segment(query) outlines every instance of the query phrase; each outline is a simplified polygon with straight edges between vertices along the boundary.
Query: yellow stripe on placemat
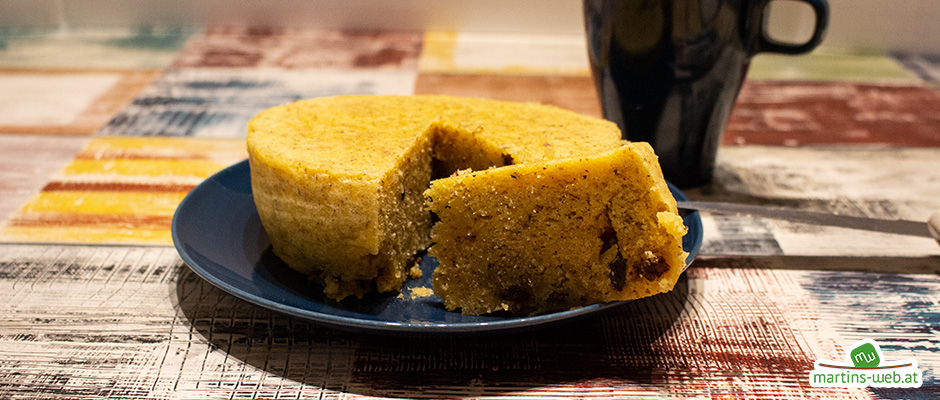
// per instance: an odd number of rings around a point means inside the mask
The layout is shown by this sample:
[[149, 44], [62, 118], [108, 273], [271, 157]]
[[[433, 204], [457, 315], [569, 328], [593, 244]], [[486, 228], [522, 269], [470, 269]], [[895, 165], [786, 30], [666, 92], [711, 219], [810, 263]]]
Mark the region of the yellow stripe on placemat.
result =
[[429, 31], [425, 33], [422, 49], [419, 60], [419, 70], [425, 72], [451, 72], [456, 70], [456, 65], [454, 60], [457, 43], [457, 32], [433, 31]]
[[151, 191], [141, 192], [131, 191], [93, 190], [78, 191], [42, 191], [20, 210], [26, 214], [58, 213], [69, 214], [133, 215], [142, 211], [151, 216], [172, 216], [176, 208], [187, 192], [157, 192]]
[[583, 35], [503, 33], [428, 31], [425, 35], [419, 65], [419, 73], [486, 74], [509, 75], [582, 76], [590, 76], [586, 43]]
[[207, 177], [218, 170], [218, 162], [210, 160], [188, 159], [176, 159], [172, 160], [160, 159], [126, 159], [116, 158], [114, 159], [96, 159], [92, 160], [76, 159], [64, 169], [63, 174], [69, 177], [103, 174], [115, 174], [124, 176], [161, 177], [169, 176], [176, 177]]
[[76, 157], [8, 220], [0, 229], [0, 240], [23, 242], [51, 242], [112, 244], [116, 243], [172, 245], [170, 231], [172, 217], [179, 203], [194, 186], [218, 171], [246, 158], [244, 139], [141, 138], [103, 137], [91, 140]]

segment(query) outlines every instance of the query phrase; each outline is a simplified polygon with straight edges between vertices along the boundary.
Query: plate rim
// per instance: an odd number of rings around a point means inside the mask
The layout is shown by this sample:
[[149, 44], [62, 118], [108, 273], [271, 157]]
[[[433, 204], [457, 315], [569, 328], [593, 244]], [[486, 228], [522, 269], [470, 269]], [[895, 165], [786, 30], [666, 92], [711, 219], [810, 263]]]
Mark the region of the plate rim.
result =
[[[618, 301], [599, 303], [568, 310], [532, 316], [516, 317], [493, 321], [474, 322], [430, 323], [380, 321], [344, 316], [296, 307], [244, 291], [212, 273], [193, 258], [180, 237], [181, 216], [206, 191], [225, 176], [238, 173], [241, 168], [250, 171], [247, 158], [227, 167], [210, 176], [190, 190], [176, 208], [171, 222], [171, 234], [174, 245], [180, 257], [195, 274], [210, 284], [235, 297], [261, 307], [312, 322], [318, 323], [345, 330], [364, 331], [375, 333], [439, 334], [444, 333], [485, 333], [528, 328], [535, 328], [587, 316], [628, 303], [634, 300]], [[703, 235], [701, 218], [696, 210], [682, 216], [689, 233], [696, 232], [688, 249], [682, 249], [689, 253], [683, 273], [695, 259], [703, 241]], [[677, 200], [688, 200], [685, 194], [671, 183], [666, 181], [670, 191]]]

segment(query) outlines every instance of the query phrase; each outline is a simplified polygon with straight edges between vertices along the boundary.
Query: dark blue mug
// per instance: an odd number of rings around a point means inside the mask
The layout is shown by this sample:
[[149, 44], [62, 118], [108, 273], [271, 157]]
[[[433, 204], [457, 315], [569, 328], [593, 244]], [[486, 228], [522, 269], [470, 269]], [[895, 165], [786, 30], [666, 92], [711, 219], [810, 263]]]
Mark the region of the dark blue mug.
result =
[[769, 37], [766, 28], [770, 0], [583, 0], [583, 4], [590, 63], [605, 118], [618, 124], [625, 140], [649, 142], [657, 152], [665, 177], [679, 187], [700, 186], [711, 182], [719, 144], [753, 56], [761, 52], [796, 54], [809, 52], [821, 42], [828, 22], [829, 10], [826, 0], [775, 0], [780, 1], [800, 1], [809, 5], [815, 12], [815, 30], [806, 43], [784, 43]]

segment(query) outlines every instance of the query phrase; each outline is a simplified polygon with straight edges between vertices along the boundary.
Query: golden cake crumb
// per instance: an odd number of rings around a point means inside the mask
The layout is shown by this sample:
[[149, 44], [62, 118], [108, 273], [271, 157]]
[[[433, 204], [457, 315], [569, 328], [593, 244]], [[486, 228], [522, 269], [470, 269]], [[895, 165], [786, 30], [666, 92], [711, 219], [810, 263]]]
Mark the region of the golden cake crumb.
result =
[[431, 288], [423, 287], [416, 287], [411, 290], [410, 295], [410, 299], [429, 297], [435, 294]]

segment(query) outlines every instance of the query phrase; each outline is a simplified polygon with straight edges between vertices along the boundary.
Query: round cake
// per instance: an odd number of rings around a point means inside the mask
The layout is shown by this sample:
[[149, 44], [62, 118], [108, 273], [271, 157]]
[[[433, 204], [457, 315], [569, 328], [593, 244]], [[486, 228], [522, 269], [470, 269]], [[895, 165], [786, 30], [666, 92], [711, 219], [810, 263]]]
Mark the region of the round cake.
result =
[[[661, 192], [665, 185], [653, 154], [624, 158], [623, 153], [637, 154], [638, 146], [621, 140], [618, 128], [610, 122], [545, 105], [442, 96], [341, 96], [300, 101], [265, 110], [249, 122], [247, 138], [252, 188], [258, 212], [276, 254], [294, 269], [317, 279], [330, 298], [361, 297], [371, 291], [399, 291], [415, 261], [415, 255], [435, 241], [430, 251], [439, 258], [443, 271], [500, 269], [507, 265], [462, 265], [464, 258], [448, 259], [444, 254], [481, 250], [479, 246], [466, 247], [443, 236], [456, 233], [467, 218], [487, 219], [480, 209], [464, 208], [456, 201], [445, 200], [448, 186], [461, 196], [469, 193], [455, 182], [472, 181], [472, 196], [492, 199], [492, 207], [499, 207], [496, 186], [487, 186], [485, 180], [514, 179], [496, 172], [545, 168], [543, 174], [571, 174], [567, 169], [556, 173], [553, 165], [628, 163], [636, 167], [620, 168], [624, 173], [652, 176], [634, 190]], [[453, 282], [439, 292], [435, 271], [435, 292], [445, 300], [446, 307], [468, 313], [484, 313], [499, 309], [522, 312], [545, 311], [528, 305], [521, 296], [489, 296], [496, 306], [472, 307], [460, 300]], [[618, 223], [593, 223], [597, 243], [602, 243], [607, 257], [618, 265], [643, 257], [634, 255], [612, 256], [611, 247], [623, 254], [622, 242], [632, 240]], [[684, 263], [672, 259], [682, 251], [674, 242], [672, 251], [656, 250], [655, 270], [669, 269], [651, 280], [656, 286], [671, 287]], [[642, 211], [650, 215], [677, 213], [671, 196], [632, 197], [658, 203]], [[473, 225], [473, 235], [503, 234], [513, 224], [501, 225]], [[624, 272], [608, 273], [621, 289], [630, 285], [626, 266]], [[607, 193], [605, 180], [594, 179], [581, 189]], [[434, 232], [442, 232], [440, 239], [431, 237], [431, 214], [427, 205], [441, 217]], [[619, 211], [596, 213], [582, 217], [621, 218]], [[572, 297], [574, 304], [614, 297]], [[528, 190], [560, 190], [558, 186], [519, 186]], [[430, 186], [433, 179], [444, 178], [441, 185]], [[671, 230], [674, 239], [681, 239], [681, 231]], [[542, 204], [546, 210], [559, 204]], [[645, 231], [628, 235], [651, 235]], [[611, 243], [611, 231], [618, 239]], [[673, 281], [659, 284], [664, 277]], [[455, 174], [463, 170], [479, 172]], [[533, 264], [533, 274], [541, 267]], [[529, 252], [545, 247], [533, 246]], [[542, 295], [530, 296], [533, 302]], [[454, 276], [454, 271], [440, 274]]]

